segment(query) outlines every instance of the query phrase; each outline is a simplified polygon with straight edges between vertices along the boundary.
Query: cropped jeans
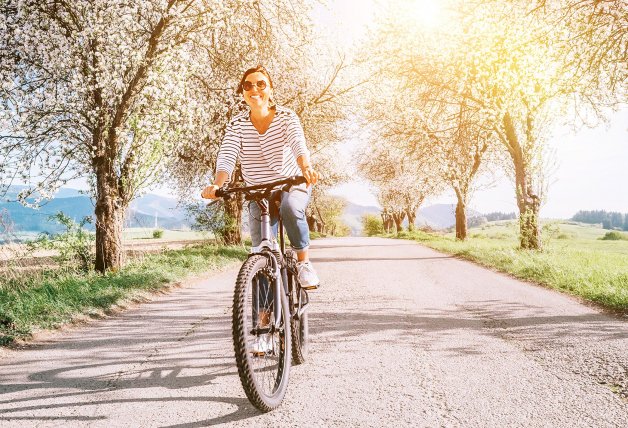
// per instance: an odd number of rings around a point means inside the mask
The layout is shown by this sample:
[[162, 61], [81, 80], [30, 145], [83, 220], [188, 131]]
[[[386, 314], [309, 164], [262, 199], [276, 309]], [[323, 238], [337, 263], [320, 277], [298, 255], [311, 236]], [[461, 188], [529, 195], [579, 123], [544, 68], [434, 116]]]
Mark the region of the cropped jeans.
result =
[[[285, 229], [292, 247], [296, 250], [303, 250], [309, 248], [309, 229], [305, 212], [311, 196], [312, 186], [307, 186], [304, 184], [292, 187], [289, 192], [282, 192], [281, 204], [279, 208]], [[259, 207], [253, 200], [249, 204], [249, 227], [253, 248], [261, 244], [261, 215]], [[274, 236], [277, 236], [278, 226], [278, 215], [271, 215], [271, 227]]]

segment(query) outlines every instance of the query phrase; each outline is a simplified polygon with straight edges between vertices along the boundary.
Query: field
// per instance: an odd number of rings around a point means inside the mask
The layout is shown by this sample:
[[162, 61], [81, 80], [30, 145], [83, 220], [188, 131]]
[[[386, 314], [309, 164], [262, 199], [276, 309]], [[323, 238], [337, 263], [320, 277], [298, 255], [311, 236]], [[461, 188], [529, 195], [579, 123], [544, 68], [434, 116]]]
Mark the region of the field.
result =
[[436, 249], [468, 259], [498, 270], [509, 273], [516, 277], [551, 287], [599, 304], [607, 308], [628, 314], [628, 240], [609, 241], [601, 239], [608, 231], [595, 226], [559, 221], [546, 221], [543, 226], [543, 251], [528, 251], [518, 249], [518, 224], [514, 221], [488, 223], [483, 226], [469, 230], [469, 239], [465, 242], [456, 241], [453, 234], [440, 235], [421, 232], [403, 232], [395, 237], [415, 240]]

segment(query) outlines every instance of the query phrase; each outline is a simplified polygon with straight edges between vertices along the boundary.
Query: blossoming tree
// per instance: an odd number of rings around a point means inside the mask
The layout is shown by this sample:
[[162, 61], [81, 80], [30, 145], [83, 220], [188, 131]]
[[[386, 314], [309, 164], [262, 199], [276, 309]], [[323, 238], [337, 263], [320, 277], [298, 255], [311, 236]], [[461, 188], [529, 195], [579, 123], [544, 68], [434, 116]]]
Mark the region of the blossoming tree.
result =
[[188, 141], [214, 141], [219, 130], [213, 123], [229, 107], [220, 89], [226, 77], [240, 72], [242, 60], [274, 43], [273, 34], [282, 23], [276, 20], [280, 10], [293, 10], [293, 2], [278, 0], [259, 1], [241, 0], [140, 0], [132, 2], [117, 0], [86, 0], [43, 2], [32, 0], [8, 0], [3, 2], [0, 20], [1, 123], [0, 150], [2, 183], [6, 186], [16, 179], [32, 183], [32, 187], [19, 196], [24, 203], [36, 203], [49, 196], [69, 178], [89, 177], [95, 202], [96, 232], [96, 270], [118, 269], [122, 263], [121, 234], [124, 214], [131, 200], [150, 182], [159, 178], [181, 146]]

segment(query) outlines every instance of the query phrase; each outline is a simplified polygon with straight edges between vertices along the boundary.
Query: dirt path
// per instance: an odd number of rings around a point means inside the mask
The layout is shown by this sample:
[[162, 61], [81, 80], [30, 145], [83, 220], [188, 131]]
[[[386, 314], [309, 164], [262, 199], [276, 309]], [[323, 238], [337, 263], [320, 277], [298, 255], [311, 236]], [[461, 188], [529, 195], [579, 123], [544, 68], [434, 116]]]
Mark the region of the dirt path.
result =
[[0, 426], [161, 426], [190, 427], [223, 424], [227, 426], [433, 426], [624, 427], [628, 418], [628, 322], [605, 315], [566, 296], [501, 275], [406, 241], [365, 238], [315, 240], [312, 256], [324, 284], [312, 297], [311, 328], [311, 362], [293, 369], [287, 396], [281, 408], [269, 414], [260, 414], [248, 402], [239, 383], [230, 339], [230, 308], [235, 270], [209, 278], [115, 317], [59, 335], [49, 341], [22, 351], [11, 351], [0, 360]]

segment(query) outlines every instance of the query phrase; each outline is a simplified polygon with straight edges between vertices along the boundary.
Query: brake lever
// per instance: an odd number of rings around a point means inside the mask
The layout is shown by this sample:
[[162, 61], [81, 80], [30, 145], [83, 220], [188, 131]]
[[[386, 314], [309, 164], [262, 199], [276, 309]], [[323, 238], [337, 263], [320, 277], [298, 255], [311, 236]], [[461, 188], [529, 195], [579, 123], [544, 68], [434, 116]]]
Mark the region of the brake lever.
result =
[[215, 195], [216, 197], [220, 197], [224, 199], [225, 200], [229, 200], [231, 197], [231, 195], [226, 192], [227, 190], [227, 186], [224, 186], [216, 190]]

